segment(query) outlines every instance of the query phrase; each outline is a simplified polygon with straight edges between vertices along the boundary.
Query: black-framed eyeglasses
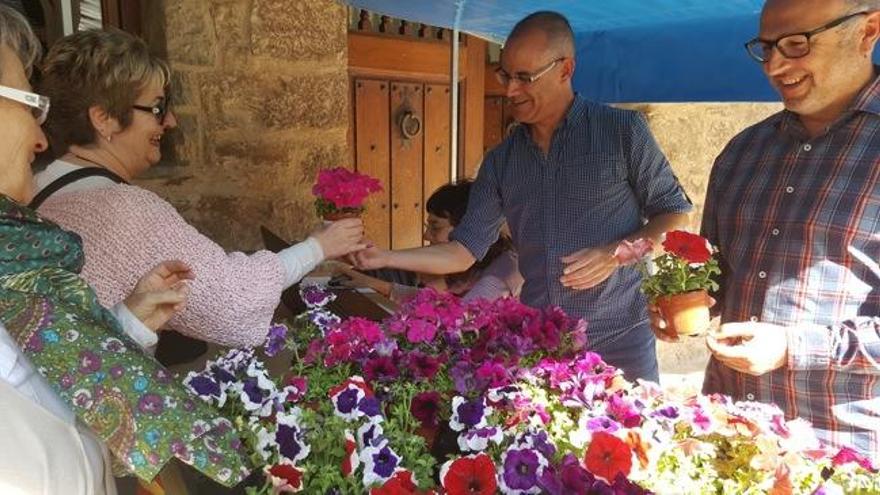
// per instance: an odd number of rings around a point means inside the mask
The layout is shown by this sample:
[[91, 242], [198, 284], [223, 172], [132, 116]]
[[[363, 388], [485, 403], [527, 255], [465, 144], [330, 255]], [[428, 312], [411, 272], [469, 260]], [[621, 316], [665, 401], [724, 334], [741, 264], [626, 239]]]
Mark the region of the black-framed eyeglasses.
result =
[[812, 37], [842, 24], [858, 16], [870, 14], [872, 11], [863, 11], [849, 14], [833, 20], [826, 24], [810, 31], [785, 35], [774, 40], [766, 40], [757, 37], [744, 44], [746, 49], [751, 58], [760, 63], [767, 63], [775, 46], [782, 56], [793, 59], [804, 57], [810, 53], [810, 42]]
[[563, 61], [566, 57], [560, 57], [550, 62], [550, 63], [534, 72], [530, 73], [526, 72], [515, 72], [514, 74], [510, 74], [502, 68], [500, 67], [495, 70], [495, 74], [498, 81], [501, 85], [506, 87], [511, 81], [515, 80], [521, 84], [528, 85], [537, 81], [555, 67], [559, 62]]
[[157, 103], [152, 106], [132, 105], [132, 108], [138, 110], [151, 113], [156, 119], [160, 125], [164, 123], [167, 114], [170, 109], [170, 96], [166, 94], [164, 98], [159, 99]]

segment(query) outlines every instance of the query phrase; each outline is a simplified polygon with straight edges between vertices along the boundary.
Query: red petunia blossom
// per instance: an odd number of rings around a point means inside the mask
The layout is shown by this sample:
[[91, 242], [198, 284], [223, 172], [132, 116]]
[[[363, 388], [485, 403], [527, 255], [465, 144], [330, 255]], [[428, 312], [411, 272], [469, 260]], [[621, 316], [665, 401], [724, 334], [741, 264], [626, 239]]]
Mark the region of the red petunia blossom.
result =
[[609, 433], [599, 431], [594, 433], [590, 444], [585, 455], [586, 468], [597, 477], [601, 477], [609, 484], [613, 482], [619, 473], [628, 476], [632, 467], [632, 453], [630, 448], [624, 441]]
[[462, 457], [445, 463], [441, 469], [441, 483], [447, 495], [495, 495], [497, 488], [495, 466], [490, 457], [484, 453], [479, 455]]
[[419, 490], [412, 478], [412, 473], [405, 470], [400, 470], [380, 487], [370, 489], [370, 495], [433, 495], [436, 493], [432, 490]]
[[712, 254], [708, 241], [704, 238], [698, 235], [683, 231], [676, 230], [667, 233], [662, 245], [667, 252], [685, 260], [689, 263], [705, 263], [711, 258]]
[[282, 462], [271, 467], [265, 466], [264, 472], [271, 482], [274, 494], [287, 493], [295, 493], [301, 491], [303, 487], [302, 482], [303, 472], [292, 464], [286, 462]]
[[357, 448], [357, 444], [353, 435], [350, 431], [346, 430], [345, 433], [345, 448], [346, 456], [343, 460], [341, 468], [342, 473], [345, 477], [351, 475], [357, 468], [360, 462], [358, 453], [356, 452]]

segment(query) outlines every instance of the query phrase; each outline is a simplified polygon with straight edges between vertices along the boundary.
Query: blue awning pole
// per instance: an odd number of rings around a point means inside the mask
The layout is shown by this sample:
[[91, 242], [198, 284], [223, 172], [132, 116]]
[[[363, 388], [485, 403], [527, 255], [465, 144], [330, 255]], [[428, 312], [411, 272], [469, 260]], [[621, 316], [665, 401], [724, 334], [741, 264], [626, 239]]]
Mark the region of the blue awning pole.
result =
[[459, 31], [465, 0], [458, 0], [455, 2], [456, 10], [451, 40], [452, 44], [451, 57], [452, 57], [451, 78], [451, 121], [450, 125], [451, 133], [450, 160], [450, 176], [452, 183], [458, 180], [458, 138], [459, 130], [458, 126], [459, 118], [459, 36]]

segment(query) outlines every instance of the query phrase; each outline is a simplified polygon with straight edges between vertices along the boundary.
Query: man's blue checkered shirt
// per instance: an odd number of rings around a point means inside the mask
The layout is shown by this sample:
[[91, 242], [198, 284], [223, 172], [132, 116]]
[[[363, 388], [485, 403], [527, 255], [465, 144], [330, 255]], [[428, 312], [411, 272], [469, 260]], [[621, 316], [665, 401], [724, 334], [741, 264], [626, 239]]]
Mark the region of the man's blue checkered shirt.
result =
[[507, 139], [487, 154], [471, 192], [467, 213], [450, 237], [466, 247], [477, 259], [481, 259], [495, 240], [504, 219], [508, 222], [520, 261], [520, 270], [525, 279], [520, 300], [532, 306], [558, 305], [571, 315], [586, 319], [591, 348], [600, 350], [634, 327], [647, 321], [646, 300], [639, 290], [641, 275], [635, 267], [620, 268], [605, 282], [589, 290], [577, 291], [566, 288], [559, 282], [564, 266], [560, 258], [583, 248], [602, 246], [622, 239], [641, 228], [647, 219], [659, 214], [689, 212], [692, 206], [651, 134], [643, 116], [637, 112], [594, 104], [576, 96], [566, 116], [557, 128], [546, 157], [530, 137], [526, 126], [518, 126]]

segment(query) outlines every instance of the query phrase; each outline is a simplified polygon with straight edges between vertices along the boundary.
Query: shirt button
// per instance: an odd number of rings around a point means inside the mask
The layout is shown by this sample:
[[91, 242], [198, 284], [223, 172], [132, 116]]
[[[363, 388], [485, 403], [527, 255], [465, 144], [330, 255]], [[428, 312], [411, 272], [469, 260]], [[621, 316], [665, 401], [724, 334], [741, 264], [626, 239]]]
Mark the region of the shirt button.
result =
[[746, 399], [750, 401], [753, 401], [754, 399], [754, 394], [750, 393], [746, 394]]
[[803, 149], [803, 150], [808, 152], [811, 151], [812, 147], [810, 144], [804, 144]]
[[772, 233], [773, 236], [778, 236], [780, 234], [780, 230], [778, 228], [774, 228], [771, 233]]
[[767, 277], [767, 273], [765, 271], [761, 271], [758, 273], [758, 277], [762, 279], [764, 279]]
[[758, 322], [758, 317], [753, 315], [748, 319], [752, 322]]
[[785, 189], [786, 193], [788, 193], [790, 194], [794, 192], [794, 187], [790, 186], [787, 186]]

